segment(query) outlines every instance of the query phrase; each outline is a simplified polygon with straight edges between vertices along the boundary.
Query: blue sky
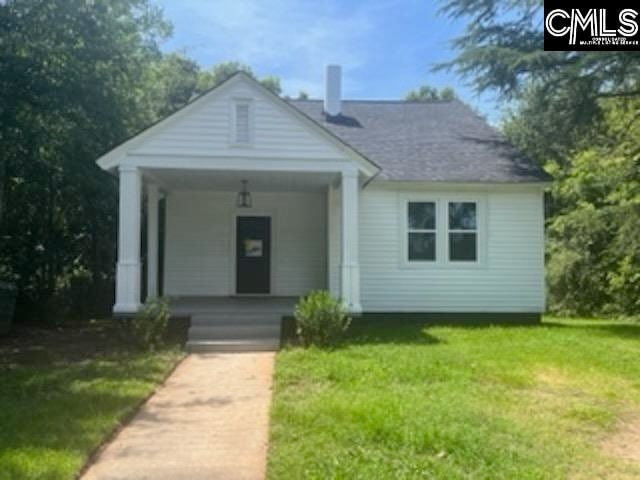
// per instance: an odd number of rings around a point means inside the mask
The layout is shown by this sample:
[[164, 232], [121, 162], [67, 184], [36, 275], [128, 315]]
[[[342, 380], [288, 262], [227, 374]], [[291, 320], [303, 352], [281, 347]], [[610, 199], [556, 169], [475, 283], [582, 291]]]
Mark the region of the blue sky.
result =
[[499, 107], [491, 95], [478, 96], [459, 78], [451, 73], [430, 71], [432, 65], [453, 57], [450, 40], [464, 31], [464, 23], [451, 21], [437, 12], [442, 3], [428, 0], [154, 0], [164, 9], [165, 15], [174, 25], [173, 37], [162, 45], [166, 51], [181, 50], [206, 68], [221, 61], [236, 60], [250, 65], [258, 76], [275, 75], [279, 77], [285, 94], [296, 96], [301, 89], [308, 92], [312, 98], [322, 98], [324, 66], [329, 63], [337, 63], [343, 66], [343, 97], [353, 99], [402, 99], [408, 91], [425, 83], [438, 87], [452, 85], [462, 99], [494, 122], [499, 119]]

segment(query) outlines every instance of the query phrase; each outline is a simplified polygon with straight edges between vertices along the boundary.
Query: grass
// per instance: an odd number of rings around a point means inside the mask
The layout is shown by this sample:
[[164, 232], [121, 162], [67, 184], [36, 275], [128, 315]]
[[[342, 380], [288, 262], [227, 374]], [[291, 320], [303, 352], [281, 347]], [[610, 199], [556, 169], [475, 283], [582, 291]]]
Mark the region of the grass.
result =
[[277, 355], [268, 468], [268, 479], [413, 479], [418, 478], [477, 479], [640, 478], [640, 463], [616, 458], [602, 446], [627, 419], [640, 420], [640, 325], [627, 322], [577, 321], [548, 318], [540, 326], [429, 326], [419, 322], [407, 323], [390, 328], [388, 322], [353, 329], [349, 339], [333, 350], [289, 348]]
[[0, 348], [0, 479], [74, 479], [94, 449], [154, 390], [183, 355], [175, 345], [151, 354], [125, 350], [105, 325], [95, 325], [60, 330], [21, 331], [17, 337], [1, 340]]

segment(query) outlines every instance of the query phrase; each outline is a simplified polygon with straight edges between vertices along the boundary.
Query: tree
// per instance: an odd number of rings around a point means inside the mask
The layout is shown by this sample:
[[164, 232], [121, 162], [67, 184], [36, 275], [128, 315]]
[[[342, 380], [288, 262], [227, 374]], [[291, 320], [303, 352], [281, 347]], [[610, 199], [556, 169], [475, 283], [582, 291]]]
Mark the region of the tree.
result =
[[309, 99], [309, 95], [306, 91], [302, 90], [300, 90], [297, 97], [297, 100], [307, 100]]
[[563, 109], [565, 116], [582, 125], [591, 126], [600, 119], [602, 112], [599, 99], [617, 97], [640, 97], [640, 52], [544, 52], [543, 11], [543, 0], [515, 0], [508, 2], [496, 0], [448, 0], [443, 9], [444, 13], [455, 19], [467, 19], [466, 31], [453, 42], [458, 54], [454, 59], [437, 67], [451, 69], [469, 80], [478, 92], [490, 90], [496, 91], [508, 100], [517, 100], [533, 88], [539, 97], [554, 99], [546, 103], [554, 106], [557, 95], [563, 97]]
[[405, 99], [408, 101], [422, 102], [442, 100], [447, 101], [453, 100], [457, 98], [454, 90], [450, 87], [444, 87], [440, 90], [434, 87], [427, 85], [425, 85], [416, 90], [412, 90], [406, 95]]
[[[199, 74], [197, 85], [197, 92], [201, 93], [223, 82], [236, 73], [240, 71], [244, 72], [254, 78], [257, 78], [250, 67], [237, 61], [229, 61], [214, 65], [211, 69], [203, 71]], [[277, 95], [280, 95], [282, 91], [279, 78], [274, 76], [268, 76], [258, 80], [265, 87]]]
[[590, 314], [602, 312], [640, 316], [640, 214], [640, 128], [634, 120], [640, 110], [640, 98], [632, 101], [607, 100], [604, 106], [604, 125], [593, 135], [589, 146], [573, 154], [567, 170], [561, 170], [553, 166], [549, 167], [557, 178], [553, 187], [553, 195], [563, 206], [550, 222], [547, 248], [550, 259], [548, 266], [548, 280], [551, 305], [554, 309], [571, 313]]
[[99, 170], [93, 161], [103, 152], [157, 117], [157, 103], [147, 97], [152, 90], [150, 68], [162, 59], [157, 42], [171, 31], [158, 10], [145, 0], [68, 0], [64, 2], [45, 2], [38, 0], [8, 0], [0, 4], [0, 150], [2, 156], [4, 197], [0, 239], [0, 275], [17, 283], [19, 289], [18, 306], [22, 315], [52, 317], [57, 307], [69, 307], [69, 298], [108, 306], [111, 302], [115, 247], [116, 183], [112, 177]]
[[147, 98], [151, 103], [148, 108], [160, 117], [164, 117], [172, 113], [184, 105], [196, 94], [200, 71], [199, 65], [194, 61], [179, 53], [171, 53], [164, 56], [153, 64], [148, 71], [149, 79], [144, 82], [148, 89]]

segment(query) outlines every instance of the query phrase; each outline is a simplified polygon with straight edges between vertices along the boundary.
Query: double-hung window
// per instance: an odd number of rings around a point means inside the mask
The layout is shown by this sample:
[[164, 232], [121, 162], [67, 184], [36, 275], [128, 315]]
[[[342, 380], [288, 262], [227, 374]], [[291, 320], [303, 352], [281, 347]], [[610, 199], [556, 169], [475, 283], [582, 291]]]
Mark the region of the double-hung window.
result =
[[437, 213], [436, 202], [408, 202], [407, 211], [407, 233], [408, 231], [407, 245], [408, 261], [436, 261], [436, 235]]
[[474, 262], [478, 260], [478, 239], [477, 202], [448, 202], [448, 243], [449, 261], [455, 262], [459, 261]]

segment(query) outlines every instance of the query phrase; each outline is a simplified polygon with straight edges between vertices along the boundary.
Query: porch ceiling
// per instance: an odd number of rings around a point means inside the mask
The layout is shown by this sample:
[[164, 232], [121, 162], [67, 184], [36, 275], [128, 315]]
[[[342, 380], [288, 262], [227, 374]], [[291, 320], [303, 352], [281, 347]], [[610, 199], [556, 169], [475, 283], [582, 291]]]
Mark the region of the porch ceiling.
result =
[[250, 191], [271, 192], [285, 191], [294, 192], [322, 192], [333, 181], [339, 177], [337, 173], [327, 173], [252, 171], [238, 171], [228, 170], [222, 171], [200, 170], [150, 169], [143, 170], [150, 179], [158, 183], [163, 187], [170, 190], [202, 190], [225, 191], [238, 191], [241, 187], [241, 180], [249, 181], [248, 187]]

